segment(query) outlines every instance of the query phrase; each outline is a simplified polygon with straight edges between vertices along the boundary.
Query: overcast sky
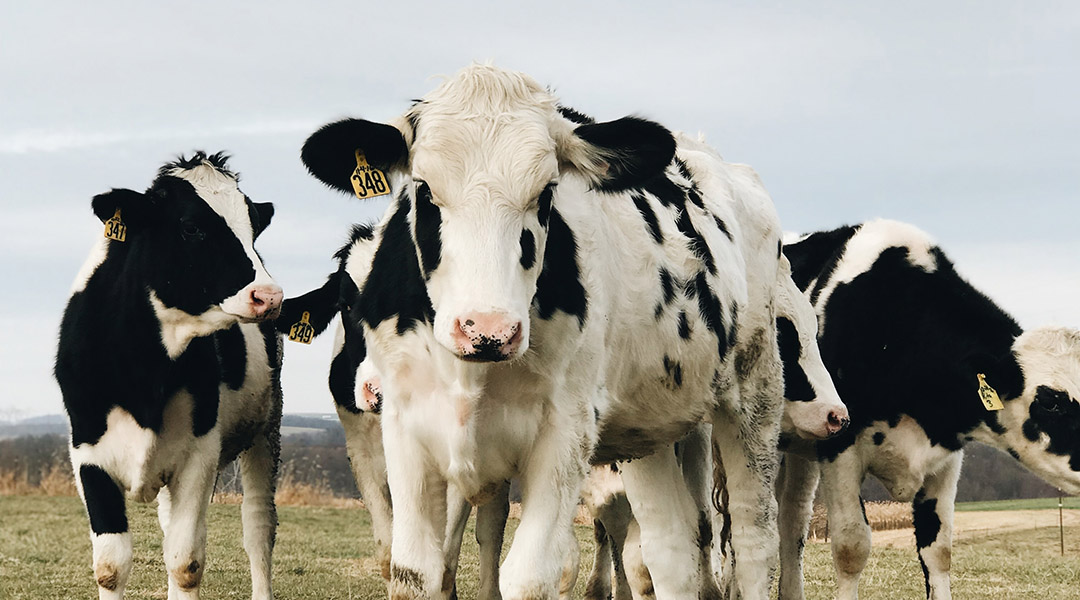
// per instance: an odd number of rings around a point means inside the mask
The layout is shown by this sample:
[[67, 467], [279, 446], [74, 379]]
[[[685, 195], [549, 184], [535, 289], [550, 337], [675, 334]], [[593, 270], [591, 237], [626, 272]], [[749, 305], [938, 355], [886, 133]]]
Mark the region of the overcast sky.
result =
[[[102, 226], [90, 213], [90, 198], [112, 187], [146, 188], [159, 164], [194, 149], [231, 151], [244, 191], [257, 201], [274, 201], [278, 214], [258, 244], [268, 268], [290, 296], [321, 284], [351, 222], [375, 219], [385, 207], [333, 193], [307, 175], [298, 157], [301, 143], [318, 125], [347, 116], [389, 120], [438, 83], [432, 76], [451, 73], [477, 59], [524, 71], [556, 90], [566, 104], [604, 120], [632, 113], [659, 120], [672, 128], [702, 133], [728, 160], [753, 164], [769, 188], [787, 231], [808, 231], [882, 216], [909, 221], [932, 233], [968, 277], [1028, 327], [1049, 323], [1080, 326], [1080, 1], [1038, 1], [628, 2], [337, 2], [186, 3], [6, 2], [0, 10], [0, 185], [5, 226], [0, 241], [0, 419], [63, 411], [51, 373], [58, 324], [70, 284]], [[285, 412], [333, 412], [325, 381], [331, 344], [324, 338], [312, 346], [286, 346]]]

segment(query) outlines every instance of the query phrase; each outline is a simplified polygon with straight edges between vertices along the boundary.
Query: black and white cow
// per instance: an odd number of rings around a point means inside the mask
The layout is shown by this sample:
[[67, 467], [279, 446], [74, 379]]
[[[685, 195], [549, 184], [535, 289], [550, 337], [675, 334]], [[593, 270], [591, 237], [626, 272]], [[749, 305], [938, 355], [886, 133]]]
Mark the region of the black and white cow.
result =
[[[780, 484], [782, 570], [780, 596], [786, 600], [802, 598], [801, 552], [819, 471], [827, 503], [839, 599], [856, 599], [858, 579], [870, 552], [870, 533], [858, 494], [865, 475], [872, 472], [898, 501], [912, 501], [916, 542], [926, 581], [927, 596], [936, 600], [950, 598], [949, 574], [954, 500], [965, 441], [977, 440], [1006, 451], [1044, 479], [1072, 495], [1080, 492], [1080, 357], [1080, 331], [1045, 327], [1024, 333], [1011, 317], [959, 276], [946, 255], [922, 231], [903, 223], [881, 220], [806, 236], [784, 247], [795, 278], [818, 312], [820, 352], [851, 415], [851, 426], [838, 437], [811, 445], [795, 440], [785, 458]], [[989, 411], [980, 396], [992, 396], [991, 387], [1004, 407]]]
[[100, 598], [121, 598], [132, 566], [132, 540], [125, 511], [125, 497], [144, 502], [158, 498], [170, 598], [197, 598], [205, 566], [206, 512], [218, 468], [239, 455], [242, 469], [244, 546], [251, 560], [252, 598], [269, 600], [271, 555], [277, 521], [273, 499], [279, 451], [281, 343], [271, 321], [279, 312], [283, 293], [268, 274], [252, 243], [274, 215], [271, 203], [254, 203], [240, 191], [224, 155], [199, 153], [162, 166], [147, 192], [118, 189], [93, 197], [93, 213], [124, 239], [100, 239], [76, 279], [62, 322], [55, 371], [71, 426], [70, 454], [77, 487], [89, 514], [94, 568]]
[[769, 566], [778, 543], [774, 492], [782, 390], [773, 296], [779, 271], [780, 231], [771, 201], [751, 169], [725, 163], [707, 146], [636, 117], [601, 124], [559, 107], [549, 92], [524, 75], [477, 64], [448, 79], [389, 126], [350, 118], [324, 127], [308, 138], [301, 157], [318, 180], [348, 192], [362, 152], [365, 162], [385, 172], [398, 194], [378, 228], [381, 237], [354, 308], [384, 391], [382, 429], [393, 507], [391, 598], [444, 597], [450, 592], [443, 549], [448, 485], [477, 505], [486, 503], [507, 478], [521, 477], [523, 517], [501, 571], [500, 591], [506, 599], [553, 598], [571, 542], [570, 525], [588, 464], [630, 459], [622, 475], [641, 528], [643, 552], [659, 596], [688, 599], [716, 592], [707, 560], [708, 492], [691, 494], [671, 451], [673, 443], [707, 421], [728, 468], [738, 583], [743, 598], [766, 598]]

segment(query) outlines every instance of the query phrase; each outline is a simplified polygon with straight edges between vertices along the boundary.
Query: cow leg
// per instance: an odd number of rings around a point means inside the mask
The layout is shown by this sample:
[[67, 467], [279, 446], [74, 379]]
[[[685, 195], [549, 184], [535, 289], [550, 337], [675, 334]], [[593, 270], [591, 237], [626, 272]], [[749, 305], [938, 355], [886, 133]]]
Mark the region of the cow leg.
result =
[[851, 448], [840, 454], [834, 461], [821, 464], [822, 479], [828, 514], [833, 560], [837, 576], [837, 600], [855, 600], [858, 596], [858, 582], [869, 556], [871, 545], [871, 531], [866, 519], [860, 496], [860, 489], [865, 473], [865, 468], [855, 449]]
[[602, 521], [598, 518], [593, 518], [595, 550], [594, 561], [588, 577], [584, 596], [585, 600], [612, 600], [612, 544], [611, 539]]
[[[621, 560], [615, 559], [616, 595], [616, 600], [653, 600], [655, 596], [655, 591], [649, 570], [642, 559], [642, 554], [640, 536], [640, 528], [636, 519], [631, 518], [626, 529], [626, 534], [621, 554]], [[624, 584], [627, 589], [620, 598], [619, 590]]]
[[592, 446], [584, 439], [567, 447], [567, 432], [575, 431], [575, 424], [567, 420], [547, 428], [534, 445], [529, 462], [522, 471], [522, 517], [501, 570], [500, 585], [502, 597], [507, 600], [537, 600], [557, 597], [565, 555], [573, 549], [570, 527], [577, 510], [581, 485], [588, 470], [586, 453]]
[[338, 406], [338, 415], [346, 434], [347, 450], [353, 475], [365, 506], [370, 514], [374, 539], [376, 545], [375, 556], [384, 580], [390, 582], [390, 562], [393, 513], [382, 439], [380, 419], [378, 415], [368, 412], [356, 414]]
[[566, 555], [560, 580], [559, 587], [559, 596], [560, 600], [572, 600], [574, 590], [578, 578], [580, 565], [580, 547], [571, 521], [569, 529], [569, 535], [571, 542], [571, 549]]
[[478, 508], [475, 530], [475, 535], [479, 548], [479, 569], [480, 585], [477, 600], [502, 600], [499, 588], [499, 568], [509, 507], [509, 482], [504, 482], [492, 500]]
[[196, 440], [194, 449], [184, 465], [173, 476], [169, 484], [169, 521], [164, 533], [163, 550], [164, 562], [169, 578], [169, 600], [197, 600], [199, 596], [199, 586], [205, 570], [206, 516], [212, 492], [220, 451], [220, 439], [212, 432]]
[[737, 412], [723, 402], [713, 423], [713, 442], [720, 453], [725, 473], [728, 502], [725, 519], [730, 519], [731, 545], [734, 563], [733, 580], [724, 574], [725, 581], [733, 583], [735, 589], [727, 588], [729, 596], [738, 593], [743, 600], [767, 600], [769, 591], [770, 575], [778, 552], [777, 509], [774, 486], [778, 465], [779, 406], [766, 386], [756, 393], [742, 395], [743, 405]]
[[927, 597], [932, 600], [951, 600], [950, 579], [952, 530], [954, 506], [963, 453], [957, 451], [942, 470], [927, 477], [924, 486], [913, 501], [913, 517], [917, 547], [925, 578]]
[[73, 463], [77, 489], [87, 511], [90, 524], [94, 574], [98, 587], [99, 600], [121, 600], [132, 566], [132, 539], [128, 527], [125, 498], [119, 485], [102, 469], [96, 465]]
[[785, 454], [777, 483], [777, 494], [779, 507], [780, 559], [781, 565], [779, 589], [779, 600], [800, 600], [804, 599], [803, 556], [810, 518], [812, 516], [814, 495], [820, 475], [817, 463], [793, 454]]
[[443, 576], [443, 587], [449, 589], [449, 596], [451, 600], [457, 600], [456, 579], [464, 533], [473, 506], [458, 492], [454, 486], [447, 485], [447, 503], [448, 511], [444, 541], [444, 554], [446, 558], [445, 570]]
[[697, 599], [702, 586], [700, 579], [701, 570], [699, 549], [697, 543], [699, 512], [690, 494], [672, 446], [667, 446], [649, 456], [620, 465], [627, 496], [640, 527], [642, 557], [651, 574], [658, 597]]
[[271, 581], [272, 553], [276, 538], [277, 516], [274, 498], [279, 458], [279, 444], [278, 435], [276, 431], [269, 433], [264, 432], [256, 437], [252, 446], [239, 456], [243, 488], [242, 515], [243, 539], [244, 548], [249, 557], [253, 600], [269, 600], [273, 598]]
[[707, 424], [700, 424], [678, 443], [683, 475], [697, 510], [697, 527], [695, 539], [698, 548], [700, 577], [702, 584], [700, 595], [701, 599], [720, 598], [720, 591], [712, 570], [713, 534], [712, 523], [713, 519], [712, 496], [713, 485], [712, 474], [713, 468], [711, 432], [711, 426]]

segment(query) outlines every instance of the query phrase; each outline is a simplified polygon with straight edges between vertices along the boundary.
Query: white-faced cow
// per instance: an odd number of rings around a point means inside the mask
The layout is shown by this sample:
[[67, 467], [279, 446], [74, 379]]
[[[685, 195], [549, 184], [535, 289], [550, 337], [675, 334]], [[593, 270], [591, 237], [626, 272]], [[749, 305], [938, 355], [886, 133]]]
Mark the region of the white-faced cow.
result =
[[71, 426], [70, 453], [77, 486], [89, 516], [94, 568], [100, 598], [121, 598], [132, 566], [132, 540], [125, 511], [125, 497], [145, 502], [158, 498], [170, 598], [197, 598], [205, 566], [206, 512], [218, 468], [239, 455], [242, 469], [244, 546], [250, 558], [253, 599], [271, 598], [270, 565], [276, 525], [273, 497], [279, 451], [281, 339], [270, 322], [279, 312], [283, 293], [267, 273], [252, 244], [274, 214], [272, 205], [254, 203], [237, 188], [237, 176], [228, 169], [224, 154], [199, 154], [164, 165], [146, 193], [119, 188], [94, 197], [91, 208], [115, 239], [100, 239], [78, 276], [62, 320], [55, 371]]
[[336, 189], [353, 191], [352, 175], [370, 165], [386, 173], [398, 193], [379, 227], [381, 239], [360, 289], [356, 311], [383, 388], [383, 436], [393, 507], [391, 598], [445, 597], [450, 590], [443, 549], [448, 485], [476, 504], [483, 504], [513, 475], [522, 479], [523, 517], [502, 569], [500, 587], [506, 600], [555, 597], [564, 559], [572, 546], [569, 526], [589, 464], [635, 458], [622, 470], [629, 498], [641, 525], [643, 552], [659, 596], [688, 599], [715, 592], [704, 550], [711, 542], [704, 497], [689, 492], [671, 446], [707, 420], [728, 468], [738, 585], [744, 598], [766, 598], [769, 566], [778, 546], [774, 485], [783, 377], [776, 342], [774, 292], [780, 264], [778, 223], [769, 197], [750, 168], [725, 163], [707, 147], [648, 121], [629, 117], [601, 124], [559, 107], [551, 94], [527, 76], [486, 66], [472, 66], [451, 77], [389, 126], [351, 118], [325, 126], [308, 138], [301, 157], [314, 176]]
[[819, 469], [825, 492], [840, 599], [856, 599], [858, 579], [870, 552], [870, 532], [858, 493], [866, 473], [873, 473], [898, 501], [912, 501], [916, 542], [925, 577], [927, 596], [936, 600], [950, 598], [949, 575], [953, 510], [964, 442], [974, 439], [1006, 451], [1034, 472], [1071, 495], [1080, 492], [1080, 370], [1080, 331], [1048, 327], [1023, 333], [1015, 321], [958, 275], [951, 262], [926, 234], [907, 224], [881, 220], [810, 235], [784, 247], [796, 280], [816, 309], [820, 323], [818, 341], [824, 361], [850, 411], [851, 426], [838, 437], [810, 445], [795, 440], [785, 458], [781, 483], [782, 570], [780, 596], [786, 600], [802, 598], [801, 551]]

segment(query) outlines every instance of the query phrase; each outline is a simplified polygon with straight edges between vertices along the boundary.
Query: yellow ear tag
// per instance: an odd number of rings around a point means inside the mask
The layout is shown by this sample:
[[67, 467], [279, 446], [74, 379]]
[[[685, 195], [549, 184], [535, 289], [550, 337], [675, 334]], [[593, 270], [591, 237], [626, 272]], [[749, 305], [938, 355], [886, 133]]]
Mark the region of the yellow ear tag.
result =
[[979, 396], [987, 411], [995, 411], [1002, 410], [1004, 406], [997, 393], [986, 381], [984, 374], [978, 374], [979, 389], [978, 390]]
[[104, 237], [115, 240], [120, 242], [124, 242], [126, 238], [126, 226], [121, 219], [121, 209], [117, 207], [113, 216], [105, 222]]
[[383, 172], [368, 163], [364, 154], [361, 150], [357, 149], [355, 153], [357, 165], [352, 174], [351, 181], [355, 194], [360, 199], [367, 199], [385, 195], [390, 193], [390, 187]]
[[289, 332], [288, 339], [291, 341], [307, 344], [311, 343], [314, 336], [314, 328], [310, 323], [310, 312], [304, 311], [299, 322], [292, 325]]

